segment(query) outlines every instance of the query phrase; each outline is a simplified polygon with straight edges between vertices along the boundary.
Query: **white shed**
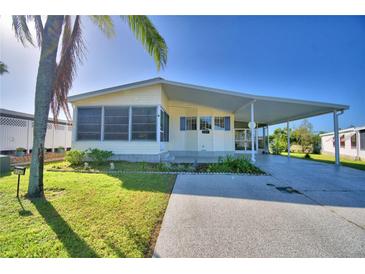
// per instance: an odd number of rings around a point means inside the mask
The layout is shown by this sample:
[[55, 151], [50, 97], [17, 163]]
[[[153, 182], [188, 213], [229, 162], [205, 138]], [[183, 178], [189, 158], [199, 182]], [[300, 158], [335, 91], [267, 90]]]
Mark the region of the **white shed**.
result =
[[[33, 140], [33, 123], [34, 117], [30, 114], [4, 109], [0, 109], [0, 153], [13, 153], [17, 148], [21, 147], [26, 149], [27, 153], [31, 152]], [[71, 149], [72, 123], [60, 119], [57, 124], [53, 124], [53, 120], [49, 119], [47, 127], [45, 146], [46, 150], [54, 151], [55, 148], [62, 147], [66, 149]]]

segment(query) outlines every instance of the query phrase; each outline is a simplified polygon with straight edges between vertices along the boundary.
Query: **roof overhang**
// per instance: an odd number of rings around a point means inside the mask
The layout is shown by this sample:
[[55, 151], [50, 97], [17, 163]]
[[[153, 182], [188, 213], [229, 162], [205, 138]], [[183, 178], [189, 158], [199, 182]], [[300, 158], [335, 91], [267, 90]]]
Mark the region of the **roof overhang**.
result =
[[163, 89], [170, 100], [182, 101], [211, 107], [234, 113], [237, 120], [242, 121], [249, 121], [250, 117], [250, 105], [254, 102], [254, 108], [255, 122], [270, 125], [306, 118], [319, 115], [348, 109], [350, 107], [346, 105], [319, 102], [284, 98], [254, 95], [250, 94], [206, 87], [165, 80], [161, 78], [155, 78], [148, 80], [134, 83], [115, 87], [86, 93], [69, 97], [69, 101], [73, 102], [91, 97], [99, 96], [111, 93], [120, 92], [124, 90], [128, 90], [157, 84], [161, 84]]

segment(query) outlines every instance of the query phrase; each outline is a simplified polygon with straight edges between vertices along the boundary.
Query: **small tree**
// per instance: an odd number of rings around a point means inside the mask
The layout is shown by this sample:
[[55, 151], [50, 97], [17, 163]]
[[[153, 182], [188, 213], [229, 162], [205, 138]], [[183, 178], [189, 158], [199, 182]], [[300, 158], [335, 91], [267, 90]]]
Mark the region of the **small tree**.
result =
[[310, 153], [313, 149], [313, 132], [312, 134], [313, 127], [311, 123], [307, 120], [305, 119], [298, 128], [293, 131], [293, 138], [296, 142], [299, 146], [300, 144], [303, 153]]
[[321, 136], [320, 138], [319, 134], [313, 134], [312, 139], [313, 149], [313, 153], [318, 154], [322, 153], [321, 152]]
[[285, 129], [283, 129], [277, 128], [272, 135], [269, 136], [270, 144], [270, 148], [272, 153], [277, 155], [281, 153], [287, 149], [287, 134]]

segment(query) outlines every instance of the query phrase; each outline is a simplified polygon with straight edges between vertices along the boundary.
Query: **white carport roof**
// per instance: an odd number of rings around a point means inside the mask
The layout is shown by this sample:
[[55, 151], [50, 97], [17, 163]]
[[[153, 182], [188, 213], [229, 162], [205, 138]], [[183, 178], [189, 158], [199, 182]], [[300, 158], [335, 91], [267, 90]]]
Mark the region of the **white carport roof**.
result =
[[236, 120], [248, 122], [250, 118], [250, 104], [254, 101], [255, 118], [255, 122], [263, 124], [271, 125], [289, 121], [301, 119], [314, 116], [348, 109], [350, 107], [346, 105], [319, 102], [293, 99], [255, 95], [246, 93], [236, 92], [213, 88], [200, 86], [177, 82], [169, 81], [162, 78], [154, 78], [147, 80], [133, 83], [114, 87], [85, 93], [68, 97], [70, 102], [73, 102], [92, 97], [99, 96], [152, 85], [161, 84], [167, 96], [171, 100], [178, 100], [207, 106], [235, 113]]

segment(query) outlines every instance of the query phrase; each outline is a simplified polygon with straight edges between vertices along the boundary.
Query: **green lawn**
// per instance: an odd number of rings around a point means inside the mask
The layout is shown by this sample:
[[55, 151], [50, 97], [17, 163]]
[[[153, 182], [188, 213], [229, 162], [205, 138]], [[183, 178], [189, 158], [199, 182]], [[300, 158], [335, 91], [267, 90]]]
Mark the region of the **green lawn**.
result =
[[[359, 161], [347, 159], [342, 158], [340, 161], [342, 165], [357, 169], [364, 170], [365, 170], [365, 161]], [[334, 156], [329, 155], [311, 154], [310, 155], [310, 160], [321, 162], [331, 163], [334, 164], [335, 160]], [[301, 153], [290, 153], [291, 157], [299, 158], [304, 159], [305, 154]], [[287, 156], [287, 152], [283, 153], [280, 155]]]
[[0, 257], [142, 257], [151, 255], [151, 248], [157, 235], [158, 227], [163, 217], [175, 179], [173, 175], [140, 174], [116, 175], [45, 172], [44, 181], [46, 200], [40, 199], [30, 201], [22, 196], [26, 193], [28, 176], [22, 177], [21, 188], [22, 197], [18, 200], [15, 196], [17, 176], [13, 175], [4, 176], [0, 178]]

